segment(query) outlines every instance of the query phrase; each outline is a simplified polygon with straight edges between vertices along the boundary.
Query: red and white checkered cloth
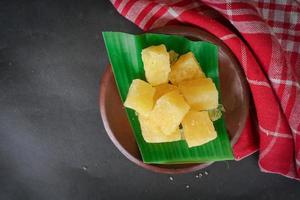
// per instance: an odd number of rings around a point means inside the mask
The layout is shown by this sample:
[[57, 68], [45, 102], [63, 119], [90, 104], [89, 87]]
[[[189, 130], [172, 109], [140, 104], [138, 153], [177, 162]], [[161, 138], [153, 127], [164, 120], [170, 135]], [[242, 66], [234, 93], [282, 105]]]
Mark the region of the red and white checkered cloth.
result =
[[[237, 161], [259, 150], [259, 164], [261, 171], [280, 174], [284, 176], [300, 180], [300, 58], [300, 3], [296, 1], [281, 0], [273, 2], [258, 0], [250, 2], [233, 0], [229, 1], [217, 0], [206, 0], [202, 1], [190, 0], [111, 0], [118, 12], [136, 24], [145, 31], [154, 28], [176, 23], [192, 25], [206, 30], [222, 40], [232, 51], [239, 61], [244, 71], [251, 90], [258, 120], [258, 131], [249, 117], [244, 130], [234, 148], [234, 154]], [[226, 21], [232, 23], [229, 26]]]

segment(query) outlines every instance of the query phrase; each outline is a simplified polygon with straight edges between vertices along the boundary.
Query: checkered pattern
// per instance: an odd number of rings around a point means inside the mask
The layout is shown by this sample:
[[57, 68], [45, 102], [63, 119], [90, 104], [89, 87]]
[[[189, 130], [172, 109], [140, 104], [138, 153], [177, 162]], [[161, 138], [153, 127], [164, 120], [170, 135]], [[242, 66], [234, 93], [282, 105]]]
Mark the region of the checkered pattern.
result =
[[233, 52], [241, 64], [250, 87], [256, 112], [250, 113], [257, 116], [258, 122], [256, 126], [249, 116], [244, 130], [234, 148], [235, 159], [239, 160], [259, 150], [259, 164], [261, 171], [280, 174], [300, 181], [300, 58], [300, 3], [296, 1], [281, 0], [273, 2], [258, 0], [249, 2], [233, 0], [229, 1], [215, 0], [205, 0], [201, 1], [191, 0], [111, 0], [116, 9], [124, 16], [145, 30], [176, 23], [186, 24], [196, 26], [206, 30], [222, 40]]

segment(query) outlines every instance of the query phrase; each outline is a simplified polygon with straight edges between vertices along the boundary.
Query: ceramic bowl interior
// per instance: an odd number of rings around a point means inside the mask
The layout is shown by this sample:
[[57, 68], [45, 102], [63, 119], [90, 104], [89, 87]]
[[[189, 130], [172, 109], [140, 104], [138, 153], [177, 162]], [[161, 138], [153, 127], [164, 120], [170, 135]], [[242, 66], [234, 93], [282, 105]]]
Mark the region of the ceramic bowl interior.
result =
[[[219, 46], [219, 71], [222, 103], [224, 106], [226, 111], [224, 115], [226, 126], [232, 145], [236, 142], [245, 124], [249, 109], [249, 96], [248, 87], [240, 65], [236, 58], [230, 50], [222, 41], [206, 31], [194, 27], [178, 26], [169, 26], [153, 30], [151, 32], [167, 34], [172, 34], [181, 35], [193, 40], [198, 40], [209, 41]], [[210, 163], [185, 164], [173, 165], [145, 164], [143, 162], [132, 131], [119, 95], [110, 65], [108, 65], [100, 82], [100, 95], [99, 102], [101, 115], [105, 129], [108, 135], [117, 148], [130, 160], [136, 164], [144, 168], [155, 172], [172, 174], [181, 173], [186, 173], [198, 170], [208, 166]]]

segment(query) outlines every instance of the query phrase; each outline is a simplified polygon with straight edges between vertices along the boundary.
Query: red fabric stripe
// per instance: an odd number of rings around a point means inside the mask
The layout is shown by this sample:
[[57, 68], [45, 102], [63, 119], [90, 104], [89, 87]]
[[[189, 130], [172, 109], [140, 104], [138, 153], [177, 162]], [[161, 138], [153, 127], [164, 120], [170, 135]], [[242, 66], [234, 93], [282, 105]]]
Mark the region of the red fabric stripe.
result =
[[235, 155], [236, 160], [239, 160], [250, 154], [251, 154], [258, 150], [259, 143], [258, 136], [258, 135], [252, 133], [255, 133], [259, 130], [256, 130], [255, 125], [253, 122], [253, 117], [255, 117], [256, 116], [251, 116], [251, 113], [250, 113], [246, 121], [244, 130], [243, 131], [239, 139], [235, 145], [233, 147], [234, 157]]
[[[286, 174], [289, 172], [291, 163], [293, 159], [294, 159], [293, 154], [286, 154], [286, 152], [292, 152], [294, 151], [293, 146], [293, 140], [286, 138], [276, 138], [276, 140], [273, 146], [279, 146], [282, 148], [272, 148], [273, 153], [269, 153], [265, 155], [265, 157], [259, 160], [261, 166], [263, 166], [265, 170], [266, 169], [273, 172], [282, 174]], [[265, 141], [265, 146], [262, 148], [265, 149], [269, 146], [271, 142], [274, 138], [272, 136], [268, 136], [265, 134], [260, 134], [262, 138], [261, 140]], [[278, 157], [282, 158], [279, 161]]]
[[137, 0], [130, 0], [125, 6], [121, 12], [121, 13], [123, 16], [127, 15], [127, 14], [130, 9], [134, 4], [135, 2], [136, 4]]
[[123, 0], [116, 0], [114, 4], [115, 8], [118, 9], [122, 1]]
[[[270, 26], [280, 28], [290, 29], [292, 25], [293, 24], [291, 24], [288, 22], [283, 22], [271, 20], [267, 20], [267, 22]], [[296, 24], [292, 30], [299, 31], [300, 31], [300, 24]]]
[[232, 15], [231, 18], [232, 21], [242, 22], [244, 21], [248, 21], [248, 22], [252, 21], [256, 22], [261, 21], [263, 22], [264, 21], [260, 16], [256, 15]]
[[[185, 22], [196, 26], [199, 24], [204, 24], [204, 25], [200, 27], [210, 32], [211, 29], [211, 33], [215, 34], [217, 37], [221, 37], [225, 35], [231, 34], [233, 33], [226, 28], [220, 29], [211, 25], [214, 25], [214, 21], [215, 23], [216, 21], [203, 15], [192, 10], [188, 11], [184, 11], [179, 17], [182, 21], [186, 21]], [[209, 20], [210, 24], [207, 26], [205, 26], [208, 22]], [[208, 27], [208, 26], [212, 26], [212, 27]]]
[[[298, 52], [296, 51], [294, 52], [289, 52], [287, 53], [289, 57], [290, 63], [292, 67], [292, 71], [294, 76], [296, 77], [300, 77], [300, 70], [299, 66], [297, 64], [298, 54], [297, 54]], [[298, 79], [298, 83], [300, 83], [300, 78]]]
[[175, 19], [171, 20], [166, 24], [166, 26], [171, 25], [179, 24], [179, 21]]
[[144, 29], [147, 30], [152, 26], [154, 22], [158, 19], [164, 14], [166, 13], [168, 9], [167, 8], [163, 6], [164, 7], [162, 7], [151, 17], [149, 21], [145, 24]]
[[136, 24], [140, 25], [141, 22], [144, 18], [153, 8], [156, 4], [157, 3], [152, 2], [150, 3], [142, 10], [138, 16], [135, 21]]
[[189, 0], [182, 0], [184, 1], [180, 1], [173, 4], [170, 6], [183, 7], [190, 4], [192, 2]]

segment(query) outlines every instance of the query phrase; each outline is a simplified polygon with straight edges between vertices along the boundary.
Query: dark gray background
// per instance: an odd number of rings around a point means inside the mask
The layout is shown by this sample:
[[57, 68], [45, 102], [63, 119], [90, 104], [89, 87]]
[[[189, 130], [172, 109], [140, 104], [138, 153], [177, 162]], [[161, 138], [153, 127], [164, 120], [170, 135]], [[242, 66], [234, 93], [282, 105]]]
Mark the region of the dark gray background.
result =
[[[108, 1], [94, 0], [68, 1], [50, 0], [20, 1], [0, 0], [0, 200], [23, 199], [57, 199], [196, 199], [279, 199], [300, 199], [300, 183], [277, 175], [261, 173], [257, 165], [257, 159], [255, 155], [239, 162], [219, 162], [206, 169], [209, 174], [198, 179], [194, 177], [197, 173], [173, 176], [174, 180], [170, 180], [168, 175], [156, 174], [138, 167], [126, 159], [113, 145], [106, 134], [101, 121], [98, 108], [98, 84], [102, 73], [108, 61], [100, 31], [120, 31], [136, 33], [141, 32], [134, 25], [119, 15]], [[187, 190], [186, 185], [190, 186]]]

